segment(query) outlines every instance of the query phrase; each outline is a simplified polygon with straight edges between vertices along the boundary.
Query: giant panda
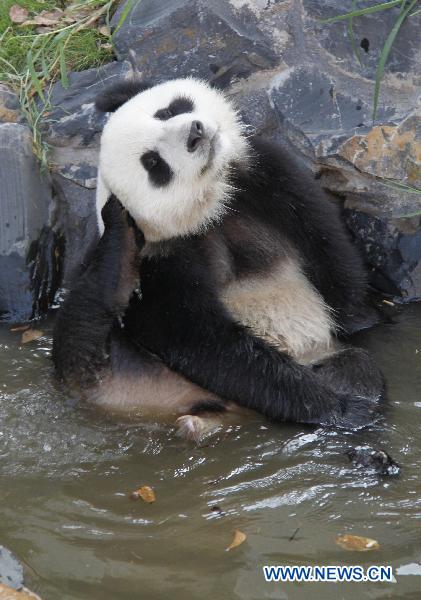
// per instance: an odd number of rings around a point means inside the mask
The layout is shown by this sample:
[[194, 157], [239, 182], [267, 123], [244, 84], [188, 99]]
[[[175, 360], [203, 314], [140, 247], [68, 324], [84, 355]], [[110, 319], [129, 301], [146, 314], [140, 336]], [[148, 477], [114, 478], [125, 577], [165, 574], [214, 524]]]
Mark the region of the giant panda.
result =
[[366, 308], [367, 280], [362, 260], [344, 228], [337, 208], [312, 177], [298, 167], [290, 154], [255, 136], [248, 136], [235, 108], [226, 96], [203, 81], [187, 77], [153, 85], [136, 80], [120, 81], [97, 97], [96, 108], [110, 114], [101, 136], [97, 196], [98, 225], [101, 238], [86, 270], [60, 308], [54, 333], [53, 358], [57, 371], [69, 388], [87, 401], [115, 414], [176, 419], [180, 431], [196, 440], [222, 417], [245, 408], [260, 412], [271, 420], [356, 428], [372, 421], [384, 391], [382, 374], [366, 351], [344, 346], [340, 340]]

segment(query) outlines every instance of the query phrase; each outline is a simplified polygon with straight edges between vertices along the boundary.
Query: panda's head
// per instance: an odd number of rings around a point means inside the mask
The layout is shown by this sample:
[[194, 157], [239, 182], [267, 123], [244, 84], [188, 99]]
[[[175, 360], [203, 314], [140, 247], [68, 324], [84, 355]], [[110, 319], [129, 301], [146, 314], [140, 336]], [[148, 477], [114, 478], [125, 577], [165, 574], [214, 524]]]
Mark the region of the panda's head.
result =
[[101, 141], [97, 198], [97, 212], [101, 232], [103, 228], [100, 212], [110, 194], [115, 194], [130, 213], [149, 241], [158, 241], [199, 232], [222, 215], [229, 200], [230, 187], [229, 179], [232, 166], [247, 161], [248, 147], [242, 124], [234, 108], [223, 94], [202, 81], [189, 78], [175, 80], [149, 87], [139, 82], [123, 81], [111, 88], [96, 100], [97, 109], [112, 113], [104, 128]]

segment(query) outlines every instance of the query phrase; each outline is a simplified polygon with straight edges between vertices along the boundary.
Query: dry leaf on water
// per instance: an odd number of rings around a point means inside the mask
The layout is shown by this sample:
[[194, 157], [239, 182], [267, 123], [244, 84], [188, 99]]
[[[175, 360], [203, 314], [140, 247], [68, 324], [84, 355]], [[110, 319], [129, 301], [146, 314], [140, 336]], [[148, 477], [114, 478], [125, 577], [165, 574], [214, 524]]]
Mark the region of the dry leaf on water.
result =
[[149, 486], [146, 485], [141, 487], [132, 493], [131, 496], [132, 499], [136, 500], [140, 498], [145, 502], [149, 503], [153, 503], [156, 499], [156, 496], [154, 490]]
[[370, 538], [352, 535], [341, 535], [336, 538], [336, 544], [347, 550], [364, 552], [365, 551], [376, 550], [380, 548], [379, 543], [375, 540]]
[[246, 534], [245, 534], [240, 530], [236, 529], [234, 533], [234, 537], [231, 543], [226, 549], [226, 551], [228, 551], [242, 544], [247, 538]]
[[12, 22], [15, 23], [20, 24], [24, 22], [27, 18], [29, 13], [27, 9], [15, 4], [16, 5], [12, 5], [9, 11], [9, 16]]
[[35, 329], [29, 329], [25, 331], [24, 331], [22, 335], [22, 343], [25, 344], [41, 337], [44, 335], [43, 331]]

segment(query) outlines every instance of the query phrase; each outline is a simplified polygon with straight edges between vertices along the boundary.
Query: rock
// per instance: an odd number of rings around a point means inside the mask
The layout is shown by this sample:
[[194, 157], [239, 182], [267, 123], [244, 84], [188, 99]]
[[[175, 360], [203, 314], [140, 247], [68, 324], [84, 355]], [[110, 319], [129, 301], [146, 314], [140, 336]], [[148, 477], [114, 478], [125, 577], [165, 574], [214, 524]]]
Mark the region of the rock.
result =
[[0, 84], [0, 123], [5, 122], [14, 123], [22, 121], [22, 117], [20, 113], [20, 109], [19, 100], [17, 96], [9, 87], [4, 84]]
[[[354, 10], [353, 0], [302, 0], [301, 5], [304, 27], [304, 34], [312, 38], [323, 51], [327, 53], [330, 61], [334, 62], [344, 68], [347, 72], [354, 73], [359, 77], [374, 79], [379, 57], [388, 32], [392, 29], [400, 10], [400, 6], [353, 19], [353, 30], [362, 65], [360, 66], [351, 46], [347, 31], [347, 22], [343, 21], [325, 25], [318, 21]], [[394, 42], [388, 60], [386, 70], [391, 78], [397, 77], [403, 79], [404, 74], [408, 79], [406, 83], [415, 83], [415, 68], [418, 60], [419, 46], [419, 21], [415, 18], [409, 18], [405, 22]]]
[[63, 266], [62, 285], [67, 288], [82, 270], [84, 257], [97, 238], [95, 204], [95, 194], [100, 133], [107, 117], [96, 110], [94, 104], [97, 94], [114, 80], [122, 78], [131, 74], [131, 67], [128, 61], [110, 63], [102, 67], [69, 74], [69, 87], [65, 90], [59, 81], [54, 85], [50, 97], [51, 109], [45, 116], [43, 123], [44, 138], [49, 143], [55, 196], [54, 229], [57, 234], [55, 243], [63, 249]]
[[358, 446], [346, 452], [346, 454], [353, 464], [358, 467], [377, 474], [381, 475], [396, 476], [400, 474], [401, 468], [385, 451], [374, 449], [368, 446]]
[[62, 285], [66, 288], [70, 287], [75, 279], [82, 272], [85, 262], [85, 258], [98, 238], [95, 197], [95, 189], [90, 188], [80, 185], [61, 175], [55, 174], [53, 178], [56, 202], [56, 209], [57, 219], [55, 223], [55, 229], [61, 233], [65, 241], [64, 259], [62, 281]]
[[130, 63], [124, 62], [112, 62], [99, 68], [95, 68], [79, 72], [73, 72], [68, 74], [69, 84], [68, 88], [63, 88], [60, 82], [54, 83], [50, 96], [51, 109], [43, 120], [45, 138], [54, 148], [69, 147], [86, 147], [95, 142], [105, 123], [105, 116], [95, 110], [94, 104], [97, 94], [114, 80], [122, 78], [131, 71]]
[[[420, 217], [408, 218], [393, 218], [369, 213], [365, 210], [365, 206], [359, 207], [358, 203], [352, 208], [346, 208], [345, 215], [349, 228], [353, 233], [357, 243], [371, 268], [371, 282], [376, 289], [383, 291], [386, 295], [403, 300], [413, 300], [421, 297], [421, 240]], [[352, 206], [351, 201], [348, 200], [345, 206]]]
[[48, 222], [49, 212], [52, 198], [49, 178], [40, 174], [39, 167], [32, 151], [32, 140], [30, 130], [24, 125], [12, 123], [0, 124], [0, 303], [0, 320], [26, 320], [34, 316], [36, 300], [34, 294], [32, 282], [38, 259], [37, 244], [43, 228]]
[[[264, 0], [250, 0], [246, 2], [241, 0], [204, 2], [204, 0], [171, 0], [167, 2], [157, 2], [153, 0], [144, 0], [135, 3], [127, 18], [116, 32], [113, 38], [118, 57], [127, 59], [130, 48], [135, 54], [138, 68], [145, 78], [158, 82], [171, 78], [193, 76], [209, 79], [224, 89], [234, 80], [246, 78], [256, 71], [272, 68], [280, 62], [271, 39], [259, 26], [259, 15], [268, 3]], [[112, 26], [117, 27], [125, 2], [112, 20]]]
[[12, 553], [6, 548], [0, 545], [0, 584], [3, 584], [15, 589], [20, 589], [23, 585], [23, 567]]

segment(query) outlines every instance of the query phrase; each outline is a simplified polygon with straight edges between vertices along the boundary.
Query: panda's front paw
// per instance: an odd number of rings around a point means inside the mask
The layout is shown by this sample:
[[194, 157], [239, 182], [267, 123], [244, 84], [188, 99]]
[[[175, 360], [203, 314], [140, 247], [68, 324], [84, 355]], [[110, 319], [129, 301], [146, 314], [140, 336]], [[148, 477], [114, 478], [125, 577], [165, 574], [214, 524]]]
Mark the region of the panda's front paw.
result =
[[101, 214], [104, 224], [105, 228], [109, 228], [120, 225], [120, 226], [125, 224], [127, 217], [126, 218], [127, 213], [122, 204], [115, 195], [111, 195], [102, 209]]

